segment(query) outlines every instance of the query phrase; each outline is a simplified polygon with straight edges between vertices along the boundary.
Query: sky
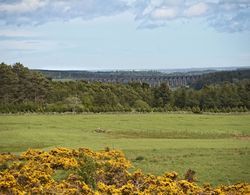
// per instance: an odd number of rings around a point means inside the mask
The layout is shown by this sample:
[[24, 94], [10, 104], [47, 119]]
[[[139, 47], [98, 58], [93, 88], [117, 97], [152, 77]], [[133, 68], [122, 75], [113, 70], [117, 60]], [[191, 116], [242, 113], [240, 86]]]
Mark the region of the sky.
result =
[[19, 62], [32, 69], [81, 70], [130, 69], [164, 69], [243, 66], [250, 66], [250, 0], [120, 0], [0, 0], [0, 62], [11, 64]]

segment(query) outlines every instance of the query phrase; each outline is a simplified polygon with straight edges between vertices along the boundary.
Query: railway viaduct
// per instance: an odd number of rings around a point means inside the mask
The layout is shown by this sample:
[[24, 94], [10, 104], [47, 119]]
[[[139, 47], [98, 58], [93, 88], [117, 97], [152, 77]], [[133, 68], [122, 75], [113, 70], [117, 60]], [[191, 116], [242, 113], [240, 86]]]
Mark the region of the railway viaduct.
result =
[[97, 82], [116, 83], [128, 83], [133, 82], [146, 83], [150, 85], [151, 86], [157, 86], [161, 84], [162, 83], [167, 83], [170, 87], [174, 88], [176, 87], [187, 86], [191, 83], [201, 78], [203, 76], [201, 75], [195, 75], [175, 76], [134, 76], [128, 77], [130, 76], [123, 77], [125, 76], [120, 76], [110, 75], [110, 77], [103, 77], [99, 76], [86, 78], [82, 78], [82, 80], [85, 80], [89, 82]]

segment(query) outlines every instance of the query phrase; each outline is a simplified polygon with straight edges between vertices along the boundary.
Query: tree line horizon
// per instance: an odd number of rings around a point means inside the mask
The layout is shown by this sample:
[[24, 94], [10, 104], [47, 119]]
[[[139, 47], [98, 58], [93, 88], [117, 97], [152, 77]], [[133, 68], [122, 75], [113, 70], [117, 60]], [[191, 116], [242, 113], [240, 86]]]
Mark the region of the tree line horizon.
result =
[[246, 112], [250, 110], [250, 70], [238, 70], [227, 72], [228, 71], [208, 74], [187, 86], [172, 89], [166, 83], [162, 83], [158, 86], [151, 86], [147, 83], [131, 82], [126, 84], [118, 83], [88, 82], [83, 80], [67, 81], [55, 81], [38, 72], [30, 70], [20, 63], [12, 65], [1, 63], [0, 66], [0, 113], [37, 112], [56, 112], [60, 113], [67, 112], [75, 112], [79, 113], [84, 112], [130, 112], [134, 111], [139, 112], [157, 112], [180, 111], [190, 111], [195, 113], [210, 112]]

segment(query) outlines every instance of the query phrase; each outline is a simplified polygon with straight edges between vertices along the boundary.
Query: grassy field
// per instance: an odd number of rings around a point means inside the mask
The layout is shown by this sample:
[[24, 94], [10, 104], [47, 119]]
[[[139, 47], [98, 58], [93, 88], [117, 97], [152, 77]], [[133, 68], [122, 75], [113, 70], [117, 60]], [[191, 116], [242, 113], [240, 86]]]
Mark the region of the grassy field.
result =
[[209, 182], [215, 185], [222, 184], [228, 184], [238, 182], [250, 182], [250, 114], [238, 115], [215, 115], [171, 114], [155, 113], [153, 114], [97, 114], [75, 115], [0, 115], [0, 152], [21, 152], [29, 148], [36, 148], [47, 149], [59, 146], [75, 148], [82, 147], [87, 147], [96, 150], [102, 149], [106, 147], [122, 149], [136, 168], [141, 168], [143, 171], [158, 174], [173, 170], [179, 172], [181, 177], [190, 168], [196, 171], [196, 175], [200, 183]]

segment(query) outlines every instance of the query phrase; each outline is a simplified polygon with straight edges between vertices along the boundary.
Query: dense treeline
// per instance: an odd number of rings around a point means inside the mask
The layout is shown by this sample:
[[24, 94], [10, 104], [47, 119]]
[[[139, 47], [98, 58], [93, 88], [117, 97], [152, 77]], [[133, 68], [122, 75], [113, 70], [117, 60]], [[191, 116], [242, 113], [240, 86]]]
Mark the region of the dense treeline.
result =
[[199, 113], [203, 111], [220, 112], [229, 112], [234, 111], [243, 112], [250, 109], [250, 80], [243, 80], [232, 83], [223, 83], [216, 85], [207, 85], [199, 90], [184, 87], [172, 90], [164, 83], [156, 87], [151, 87], [145, 83], [113, 84], [115, 83], [100, 83], [98, 82], [88, 83], [84, 81], [52, 81], [48, 79], [41, 74], [31, 71], [19, 63], [12, 66], [2, 63], [0, 66], [0, 112], [4, 113], [15, 112], [93, 112], [136, 111], [142, 112], [159, 111], [173, 111], [184, 110]]
[[40, 70], [38, 69], [33, 71], [40, 72], [46, 76], [53, 79], [65, 79], [78, 80], [90, 78], [116, 78], [118, 77], [127, 78], [134, 77], [132, 78], [139, 77], [153, 77], [166, 76], [167, 74], [161, 72], [155, 71], [92, 71], [66, 70]]
[[204, 86], [214, 84], [220, 84], [224, 82], [228, 82], [233, 83], [246, 79], [250, 79], [250, 69], [237, 69], [239, 70], [230, 71], [226, 71], [216, 72], [205, 74], [199, 79], [192, 83], [191, 82], [191, 87], [195, 88], [196, 89], [202, 89]]

